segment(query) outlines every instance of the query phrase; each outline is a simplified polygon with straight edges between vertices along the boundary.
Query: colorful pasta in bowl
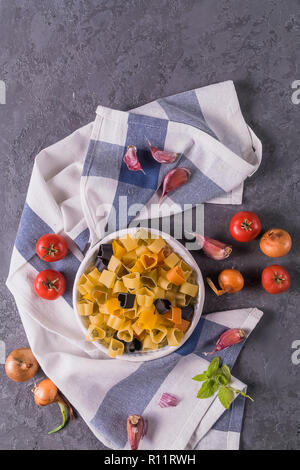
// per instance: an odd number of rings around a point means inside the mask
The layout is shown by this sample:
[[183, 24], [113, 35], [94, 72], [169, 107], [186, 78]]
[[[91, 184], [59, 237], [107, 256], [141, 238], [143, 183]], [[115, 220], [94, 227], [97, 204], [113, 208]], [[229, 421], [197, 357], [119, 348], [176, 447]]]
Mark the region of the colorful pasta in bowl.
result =
[[204, 286], [200, 269], [191, 255], [178, 241], [168, 235], [153, 229], [131, 228], [108, 235], [88, 252], [77, 273], [74, 285], [73, 298], [75, 315], [88, 341], [92, 341], [100, 349], [111, 357], [132, 361], [142, 361], [154, 359], [167, 355], [183, 345], [192, 333], [201, 316], [204, 299]]

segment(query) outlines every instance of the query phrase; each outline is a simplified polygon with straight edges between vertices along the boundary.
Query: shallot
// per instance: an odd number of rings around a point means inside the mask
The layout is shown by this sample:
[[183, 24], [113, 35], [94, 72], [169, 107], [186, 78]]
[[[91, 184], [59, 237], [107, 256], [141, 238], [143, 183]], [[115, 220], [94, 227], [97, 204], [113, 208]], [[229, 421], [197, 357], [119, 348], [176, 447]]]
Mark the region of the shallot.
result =
[[49, 434], [55, 433], [65, 427], [67, 420], [67, 412], [68, 410], [71, 421], [74, 417], [73, 410], [69, 403], [64, 399], [58, 390], [57, 386], [48, 378], [46, 378], [36, 385], [33, 389], [34, 398], [37, 405], [42, 406], [46, 406], [53, 403], [58, 403], [63, 417], [63, 421], [62, 424], [48, 433]]
[[140, 440], [143, 438], [146, 433], [147, 429], [147, 423], [143, 418], [142, 416], [138, 415], [130, 415], [127, 419], [127, 427], [128, 439], [130, 446], [131, 450], [137, 450], [139, 445]]
[[38, 369], [39, 365], [30, 348], [20, 348], [11, 352], [8, 356], [5, 363], [5, 371], [8, 377], [12, 380], [16, 382], [24, 382], [32, 378], [36, 373]]

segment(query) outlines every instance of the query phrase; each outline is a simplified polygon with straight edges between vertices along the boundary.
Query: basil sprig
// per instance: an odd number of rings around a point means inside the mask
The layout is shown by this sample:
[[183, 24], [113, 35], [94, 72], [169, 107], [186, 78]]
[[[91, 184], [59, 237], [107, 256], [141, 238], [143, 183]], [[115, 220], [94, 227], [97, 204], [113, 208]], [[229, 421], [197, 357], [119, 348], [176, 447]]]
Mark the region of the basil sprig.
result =
[[240, 390], [234, 388], [229, 385], [231, 380], [231, 375], [229, 367], [225, 364], [220, 367], [220, 357], [215, 357], [210, 363], [208, 369], [201, 374], [194, 376], [192, 380], [198, 381], [203, 383], [197, 394], [197, 398], [201, 399], [208, 398], [218, 392], [218, 397], [220, 401], [224, 408], [229, 409], [231, 404], [235, 397], [235, 395], [239, 394], [253, 401], [251, 397]]

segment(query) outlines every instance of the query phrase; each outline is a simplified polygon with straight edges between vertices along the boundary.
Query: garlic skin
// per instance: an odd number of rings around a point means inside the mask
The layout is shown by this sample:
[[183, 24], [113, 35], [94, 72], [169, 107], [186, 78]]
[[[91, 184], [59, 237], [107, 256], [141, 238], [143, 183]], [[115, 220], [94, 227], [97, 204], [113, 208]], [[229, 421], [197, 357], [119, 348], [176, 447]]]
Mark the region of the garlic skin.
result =
[[225, 331], [219, 338], [213, 351], [209, 352], [204, 352], [205, 356], [214, 354], [214, 353], [238, 343], [242, 341], [246, 336], [246, 334], [244, 330], [236, 328], [232, 328]]
[[146, 423], [141, 415], [130, 415], [127, 419], [127, 427], [128, 439], [130, 446], [131, 450], [137, 450], [139, 445], [140, 440], [143, 438], [146, 433]]
[[135, 146], [129, 145], [123, 159], [127, 167], [130, 171], [142, 171], [144, 175], [145, 174], [144, 170], [142, 168], [137, 155], [137, 150]]
[[149, 140], [146, 138], [147, 141], [153, 158], [158, 162], [163, 164], [174, 163], [178, 156], [178, 154], [174, 152], [169, 152], [162, 150], [160, 150], [151, 144]]
[[197, 239], [200, 243], [201, 247], [207, 256], [215, 260], [223, 260], [229, 257], [232, 251], [232, 246], [208, 237], [199, 234], [193, 233], [193, 234]]
[[176, 168], [171, 170], [165, 175], [165, 177], [163, 183], [163, 190], [161, 198], [159, 202], [159, 204], [160, 204], [167, 194], [172, 191], [187, 183], [191, 175], [191, 171], [185, 168]]

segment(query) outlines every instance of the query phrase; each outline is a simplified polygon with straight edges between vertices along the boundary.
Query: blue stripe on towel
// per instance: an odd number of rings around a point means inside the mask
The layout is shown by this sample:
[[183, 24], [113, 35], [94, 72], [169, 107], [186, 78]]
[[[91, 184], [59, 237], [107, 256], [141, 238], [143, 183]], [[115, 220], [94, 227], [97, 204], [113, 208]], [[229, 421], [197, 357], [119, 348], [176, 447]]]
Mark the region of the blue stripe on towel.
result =
[[127, 227], [136, 214], [130, 215], [124, 211], [120, 214], [119, 204], [121, 196], [127, 196], [127, 205], [128, 211], [135, 204], [145, 205], [155, 192], [159, 181], [160, 169], [161, 165], [152, 158], [146, 138], [154, 145], [160, 148], [164, 148], [164, 146], [168, 125], [168, 121], [134, 114], [129, 114], [128, 121], [128, 127], [124, 155], [128, 145], [135, 145], [138, 150], [138, 156], [142, 167], [147, 175], [144, 175], [141, 171], [135, 172], [129, 170], [124, 162], [122, 161], [118, 184], [113, 204], [115, 211], [111, 211], [108, 221], [108, 232], [110, 226], [114, 227], [114, 218], [116, 215], [116, 229], [118, 230]]
[[199, 129], [205, 132], [213, 137], [218, 140], [217, 136], [207, 124], [204, 118], [198, 99], [194, 90], [192, 90], [165, 98], [159, 99], [157, 100], [164, 110], [170, 120], [190, 125]]
[[84, 253], [86, 246], [89, 241], [90, 233], [89, 228], [87, 228], [81, 232], [74, 240], [74, 241], [81, 251]]
[[232, 404], [230, 409], [225, 411], [214, 425], [212, 429], [220, 431], [231, 432], [237, 432], [237, 433], [241, 432], [245, 402], [246, 399], [239, 394]]
[[38, 257], [35, 251], [35, 247], [36, 243], [41, 236], [47, 233], [54, 233], [50, 226], [49, 226], [33, 211], [27, 203], [25, 203], [16, 239], [15, 245], [17, 249], [26, 261], [27, 261], [39, 272], [46, 269], [51, 269], [59, 271], [65, 276], [67, 285], [66, 290], [63, 296], [69, 305], [72, 306], [72, 293], [75, 276], [80, 264], [79, 260], [78, 260], [69, 249], [67, 256], [62, 260], [56, 262], [48, 263]]
[[82, 176], [100, 176], [106, 178], [110, 178], [116, 180], [118, 180], [123, 157], [125, 151], [123, 146], [118, 145], [105, 142], [101, 141], [91, 141], [89, 146], [84, 165], [83, 169]]
[[91, 423], [95, 428], [104, 434], [106, 438], [110, 440], [116, 445], [120, 447], [124, 447], [127, 441], [126, 421], [129, 414], [138, 414], [142, 415], [144, 410], [166, 378], [180, 360], [180, 356], [176, 354], [171, 355], [158, 359], [142, 363], [138, 369], [129, 376], [118, 383], [108, 391], [104, 399], [100, 405]]

